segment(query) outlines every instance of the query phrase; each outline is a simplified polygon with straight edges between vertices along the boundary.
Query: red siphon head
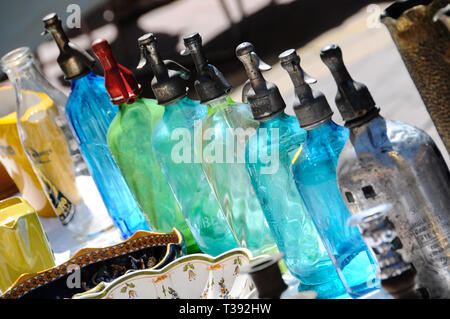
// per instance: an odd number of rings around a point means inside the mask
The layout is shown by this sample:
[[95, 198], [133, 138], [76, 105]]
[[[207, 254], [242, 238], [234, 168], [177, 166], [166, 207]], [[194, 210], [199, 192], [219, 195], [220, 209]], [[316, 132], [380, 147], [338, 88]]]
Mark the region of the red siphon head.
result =
[[100, 61], [104, 69], [105, 87], [110, 96], [112, 104], [120, 104], [124, 103], [131, 104], [135, 102], [142, 89], [132, 72], [123, 66], [117, 63], [117, 62], [113, 55], [112, 50], [107, 40], [103, 39], [97, 39], [92, 44], [92, 49]]

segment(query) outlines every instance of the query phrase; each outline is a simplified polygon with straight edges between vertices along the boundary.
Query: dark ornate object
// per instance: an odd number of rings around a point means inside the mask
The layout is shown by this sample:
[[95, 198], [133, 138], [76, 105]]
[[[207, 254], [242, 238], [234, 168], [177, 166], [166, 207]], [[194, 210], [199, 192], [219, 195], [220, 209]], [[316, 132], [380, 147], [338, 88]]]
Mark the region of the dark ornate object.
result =
[[381, 22], [386, 25], [410, 74], [435, 125], [449, 153], [450, 151], [450, 33], [448, 27], [448, 10], [449, 0], [403, 0], [396, 2], [387, 8], [381, 17]]

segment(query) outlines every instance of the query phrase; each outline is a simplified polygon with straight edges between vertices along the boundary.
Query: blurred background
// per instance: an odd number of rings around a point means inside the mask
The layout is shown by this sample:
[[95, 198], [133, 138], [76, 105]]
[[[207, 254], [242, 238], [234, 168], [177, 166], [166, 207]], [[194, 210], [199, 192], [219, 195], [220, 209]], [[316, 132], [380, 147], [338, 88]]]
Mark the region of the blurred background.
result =
[[[96, 38], [105, 38], [110, 42], [118, 62], [132, 70], [144, 88], [144, 97], [153, 97], [150, 86], [152, 75], [150, 69], [136, 70], [139, 59], [137, 37], [152, 31], [157, 37], [161, 54], [164, 59], [172, 59], [195, 71], [189, 56], [183, 57], [178, 53], [184, 48], [182, 37], [195, 31], [200, 33], [209, 62], [218, 67], [233, 86], [232, 97], [240, 102], [242, 87], [247, 78], [241, 64], [237, 59], [234, 52], [237, 45], [245, 41], [253, 43], [258, 55], [273, 68], [264, 73], [265, 78], [278, 86], [287, 104], [287, 113], [293, 115], [292, 102], [293, 88], [288, 75], [279, 65], [278, 55], [286, 49], [295, 48], [302, 59], [302, 68], [319, 81], [312, 88], [323, 91], [335, 113], [333, 118], [337, 123], [343, 124], [334, 102], [336, 86], [328, 70], [320, 60], [319, 53], [321, 48], [331, 42], [341, 46], [346, 64], [354, 79], [367, 85], [384, 117], [410, 123], [426, 131], [436, 142], [449, 165], [450, 161], [448, 154], [385, 26], [378, 21], [379, 16], [392, 1], [360, 0], [127, 0], [24, 0], [6, 1], [1, 2], [0, 19], [2, 26], [0, 36], [2, 56], [11, 50], [21, 46], [28, 46], [33, 49], [45, 75], [50, 82], [68, 94], [70, 90], [69, 83], [65, 81], [56, 61], [58, 50], [50, 35], [41, 35], [43, 28], [42, 18], [48, 13], [55, 12], [60, 16], [66, 31], [71, 40], [91, 52], [90, 45]], [[73, 28], [74, 16], [78, 9], [80, 13], [80, 25]], [[1, 74], [1, 84], [7, 84], [6, 76]], [[99, 62], [96, 72], [102, 74]], [[195, 98], [195, 92], [190, 90], [191, 97]]]

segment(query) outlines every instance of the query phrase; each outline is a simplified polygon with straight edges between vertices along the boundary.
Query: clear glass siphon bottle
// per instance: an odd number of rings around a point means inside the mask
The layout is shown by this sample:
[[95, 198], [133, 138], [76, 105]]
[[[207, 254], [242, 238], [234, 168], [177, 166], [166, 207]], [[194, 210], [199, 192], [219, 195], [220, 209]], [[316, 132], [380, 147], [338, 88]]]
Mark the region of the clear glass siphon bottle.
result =
[[376, 265], [370, 251], [362, 239], [361, 235], [357, 228], [348, 226], [346, 222], [350, 215], [340, 195], [336, 180], [336, 167], [339, 154], [348, 138], [348, 129], [337, 125], [331, 119], [333, 113], [325, 97], [321, 92], [311, 90], [310, 86], [304, 81], [303, 72], [300, 66], [300, 59], [293, 49], [284, 52], [281, 56], [282, 65], [289, 74], [294, 85], [296, 96], [294, 107], [300, 126], [307, 131], [307, 137], [305, 142], [298, 151], [297, 157], [293, 161], [292, 171], [297, 188], [304, 201], [335, 267], [349, 295], [354, 298], [360, 297], [374, 290], [379, 289], [379, 282], [376, 276]]
[[386, 214], [392, 209], [393, 204], [383, 204], [351, 216], [347, 221], [348, 226], [357, 226], [361, 231], [363, 240], [371, 249], [377, 261], [378, 266], [377, 272], [381, 282], [382, 291], [397, 299], [420, 299], [423, 297], [420, 292], [421, 290], [416, 287], [416, 277], [417, 273], [412, 264], [405, 262], [402, 256], [396, 249], [402, 245], [393, 225]]
[[245, 145], [250, 135], [254, 134], [259, 123], [254, 120], [248, 104], [236, 103], [228, 96], [231, 86], [216, 67], [208, 63], [202, 49], [201, 38], [198, 32], [184, 37], [184, 41], [186, 48], [185, 53], [191, 55], [197, 70], [197, 76], [194, 86], [200, 99], [200, 103], [207, 105], [208, 113], [201, 123], [201, 129], [197, 129], [199, 134], [196, 138], [201, 140], [199, 147], [196, 151], [201, 161], [203, 169], [223, 211], [229, 223], [239, 242], [240, 247], [248, 248], [255, 256], [263, 254], [274, 253], [277, 249], [258, 199], [255, 195], [245, 164]]
[[186, 79], [189, 75], [189, 71], [173, 61], [161, 59], [156, 46], [156, 39], [153, 34], [146, 34], [139, 39], [143, 55], [139, 67], [143, 67], [148, 61], [155, 75], [151, 83], [153, 91], [159, 104], [164, 106], [164, 114], [154, 127], [152, 138], [155, 155], [166, 178], [179, 204], [184, 217], [198, 245], [203, 252], [215, 256], [239, 246], [237, 240], [226, 220], [215, 195], [209, 184], [200, 162], [195, 153], [199, 141], [195, 139], [195, 131], [207, 113], [207, 106], [190, 99], [186, 95], [187, 86]]
[[95, 61], [87, 52], [78, 47], [68, 39], [62, 28], [61, 21], [56, 14], [52, 13], [43, 18], [46, 31], [51, 33], [60, 51], [57, 61], [64, 74], [67, 81], [71, 81], [71, 91], [66, 106], [66, 114], [79, 140], [81, 150], [115, 226], [121, 231], [121, 235], [125, 239], [131, 237], [137, 230], [150, 230], [140, 209], [115, 162], [107, 144], [107, 133], [111, 123], [118, 112], [118, 108], [111, 103], [104, 84], [104, 78], [91, 72]]
[[330, 70], [337, 85], [336, 104], [342, 117], [350, 131], [350, 137], [339, 157], [337, 168], [337, 178], [340, 192], [349, 210], [353, 214], [384, 204], [392, 204], [393, 208], [387, 215], [394, 226], [402, 245], [396, 248], [408, 262], [412, 263], [417, 273], [417, 285], [427, 290], [430, 298], [450, 298], [450, 274], [448, 260], [450, 253], [450, 172], [434, 141], [423, 131], [409, 124], [385, 119], [379, 114], [380, 110], [376, 105], [366, 85], [353, 80], [344, 64], [341, 49], [336, 45], [329, 45], [321, 50], [321, 58]]
[[249, 79], [243, 88], [243, 101], [249, 101], [254, 117], [260, 123], [256, 134], [251, 137], [247, 144], [246, 154], [246, 165], [252, 181], [255, 192], [259, 199], [273, 235], [280, 251], [284, 254], [285, 263], [291, 274], [300, 280], [299, 291], [315, 290], [320, 298], [336, 298], [345, 296], [346, 292], [326, 251], [302, 199], [297, 190], [291, 172], [291, 161], [299, 147], [304, 143], [306, 136], [305, 130], [301, 129], [296, 118], [288, 115], [284, 112], [285, 104], [276, 85], [265, 80], [260, 71], [271, 68], [258, 59], [252, 44], [245, 42], [236, 47], [236, 55], [244, 65]]
[[60, 91], [53, 86], [43, 77], [35, 63], [34, 57], [29, 48], [22, 47], [9, 52], [1, 58], [1, 66], [15, 88], [17, 99], [18, 130], [25, 151], [47, 195], [63, 225], [65, 225], [75, 239], [82, 242], [93, 238], [108, 230], [114, 229], [112, 222], [80, 150], [78, 142], [63, 110], [68, 98]]
[[96, 55], [100, 60], [105, 70], [105, 85], [113, 103], [119, 105], [119, 112], [112, 122], [108, 131], [107, 141], [111, 151], [124, 177], [147, 217], [153, 231], [168, 232], [174, 227], [180, 230], [183, 234], [188, 252], [198, 252], [196, 245], [182, 216], [175, 199], [155, 158], [151, 141], [154, 125], [161, 117], [164, 111], [163, 107], [157, 104], [155, 100], [140, 97], [141, 87], [137, 82], [132, 72], [116, 62], [107, 40], [99, 39], [94, 42], [92, 46]]

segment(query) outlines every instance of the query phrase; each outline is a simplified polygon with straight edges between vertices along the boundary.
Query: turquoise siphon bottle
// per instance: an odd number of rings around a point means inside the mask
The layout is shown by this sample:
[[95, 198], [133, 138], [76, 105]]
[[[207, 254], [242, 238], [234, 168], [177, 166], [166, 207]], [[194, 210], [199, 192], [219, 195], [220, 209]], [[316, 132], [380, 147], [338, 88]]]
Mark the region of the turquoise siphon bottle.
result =
[[201, 160], [202, 165], [208, 180], [216, 195], [223, 212], [238, 240], [240, 247], [248, 248], [255, 255], [267, 254], [277, 252], [277, 248], [266, 221], [258, 199], [255, 195], [250, 179], [245, 166], [245, 145], [249, 135], [254, 134], [259, 123], [254, 120], [249, 105], [241, 103], [235, 103], [228, 94], [232, 87], [226, 80], [221, 72], [214, 66], [208, 63], [203, 51], [201, 37], [197, 32], [183, 38], [186, 48], [185, 53], [190, 54], [195, 64], [197, 76], [194, 85], [201, 104], [207, 104], [208, 113], [201, 123], [201, 128], [197, 130], [201, 136], [195, 137], [201, 140], [196, 151]]
[[93, 73], [92, 68], [95, 61], [87, 52], [70, 42], [62, 28], [61, 21], [56, 14], [52, 13], [43, 18], [46, 31], [51, 33], [60, 51], [57, 61], [64, 74], [66, 80], [71, 82], [71, 91], [66, 106], [66, 114], [78, 138], [81, 150], [101, 195], [115, 226], [119, 229], [123, 238], [128, 238], [139, 230], [150, 230], [140, 209], [113, 158], [107, 144], [107, 132], [111, 122], [118, 112], [118, 108], [111, 103], [104, 85], [104, 78]]
[[184, 217], [198, 245], [203, 252], [215, 256], [239, 246], [235, 235], [227, 222], [214, 193], [208, 182], [200, 161], [195, 155], [196, 144], [195, 133], [199, 124], [207, 114], [207, 107], [197, 101], [192, 100], [187, 97], [187, 86], [186, 78], [188, 74], [187, 70], [174, 62], [169, 60], [162, 60], [158, 53], [156, 39], [153, 34], [147, 34], [138, 39], [142, 50], [142, 58], [139, 67], [143, 67], [148, 61], [153, 71], [154, 75], [151, 85], [159, 105], [164, 105], [164, 114], [154, 127], [152, 138], [155, 155], [166, 178], [179, 204]]
[[296, 97], [294, 109], [301, 127], [308, 131], [306, 141], [300, 148], [293, 162], [292, 171], [296, 185], [305, 202], [307, 208], [338, 273], [349, 295], [353, 298], [358, 298], [380, 288], [379, 281], [376, 276], [376, 264], [369, 249], [364, 242], [358, 229], [347, 224], [347, 220], [351, 215], [341, 197], [338, 189], [336, 177], [336, 168], [339, 155], [348, 139], [350, 131], [344, 127], [336, 125], [331, 118], [333, 113], [324, 95], [318, 91], [313, 91], [303, 78], [303, 72], [299, 64], [300, 59], [293, 49], [285, 52], [280, 56], [282, 65], [289, 74], [294, 85]]
[[284, 112], [285, 104], [276, 85], [265, 80], [261, 71], [271, 68], [258, 58], [251, 43], [245, 42], [236, 47], [236, 54], [239, 60], [243, 63], [249, 79], [244, 86], [242, 100], [249, 101], [255, 120], [259, 121], [259, 127], [256, 133], [248, 141], [246, 149], [246, 166], [254, 188], [279, 249], [283, 253], [286, 266], [293, 275], [300, 280], [299, 291], [308, 290], [315, 290], [318, 294], [318, 298], [338, 298], [346, 296], [346, 292], [314, 225], [302, 199], [297, 190], [291, 172], [291, 162], [297, 150], [304, 142], [306, 138], [306, 131], [299, 127], [297, 119]]
[[137, 83], [133, 73], [116, 62], [109, 45], [107, 41], [101, 39], [94, 42], [92, 46], [96, 54], [99, 58], [105, 70], [105, 85], [113, 103], [119, 105], [119, 112], [112, 122], [107, 135], [107, 141], [113, 155], [128, 184], [143, 210], [153, 231], [168, 232], [174, 227], [181, 231], [184, 236], [187, 252], [190, 253], [199, 251], [186, 224], [174, 197], [156, 160], [154, 155], [151, 141], [152, 133], [155, 124], [161, 117], [164, 111], [163, 107], [157, 104], [155, 100], [140, 97], [141, 86]]

